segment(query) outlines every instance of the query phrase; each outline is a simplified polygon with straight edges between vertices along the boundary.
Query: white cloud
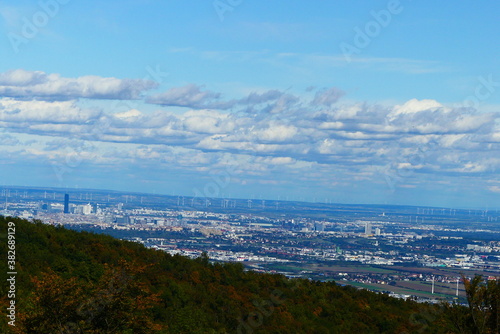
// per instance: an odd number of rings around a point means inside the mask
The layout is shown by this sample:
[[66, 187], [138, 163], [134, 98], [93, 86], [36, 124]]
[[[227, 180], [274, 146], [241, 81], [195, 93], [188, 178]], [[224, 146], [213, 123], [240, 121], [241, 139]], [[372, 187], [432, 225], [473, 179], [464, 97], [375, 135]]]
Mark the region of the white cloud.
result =
[[157, 83], [148, 80], [107, 78], [96, 76], [86, 76], [75, 78], [66, 78], [62, 77], [58, 74], [49, 74], [39, 71], [27, 71], [20, 69], [0, 73], [0, 96], [24, 99], [55, 100], [69, 100], [81, 98], [102, 99], [138, 99], [144, 91], [157, 87]]
[[264, 103], [276, 100], [281, 97], [284, 93], [278, 90], [269, 90], [262, 93], [253, 92], [251, 93], [246, 97], [238, 101], [240, 104], [253, 105]]
[[337, 88], [333, 87], [328, 89], [323, 89], [317, 92], [312, 102], [313, 105], [330, 107], [331, 106], [337, 102], [337, 101], [346, 93], [341, 90]]
[[333, 122], [324, 122], [319, 125], [318, 128], [326, 130], [337, 130], [341, 129], [345, 126], [343, 122], [340, 122], [337, 121]]
[[292, 139], [298, 132], [297, 128], [295, 126], [277, 125], [271, 123], [268, 128], [259, 130], [255, 133], [256, 137], [256, 140], [264, 142], [274, 143], [285, 142], [291, 141]]
[[234, 130], [235, 126], [228, 115], [213, 111], [202, 110], [200, 111], [190, 111], [185, 113], [182, 118], [181, 117], [185, 130], [197, 133], [205, 133], [209, 134], [226, 133], [232, 132]]
[[175, 106], [199, 109], [211, 108], [218, 109], [226, 109], [232, 106], [232, 102], [220, 102], [219, 99], [221, 94], [206, 90], [202, 90], [204, 87], [194, 84], [189, 84], [184, 86], [172, 88], [165, 92], [151, 96], [145, 100], [149, 103], [165, 106]]
[[423, 100], [411, 99], [402, 105], [398, 105], [393, 108], [393, 111], [388, 114], [388, 119], [392, 120], [396, 118], [401, 115], [413, 114], [418, 113], [424, 111], [433, 111], [438, 110], [447, 111], [442, 104], [434, 100]]
[[0, 121], [13, 124], [18, 123], [26, 123], [27, 125], [39, 123], [53, 124], [56, 123], [70, 123], [83, 124], [95, 121], [101, 115], [100, 111], [88, 109], [81, 109], [72, 101], [55, 102], [39, 101], [22, 101], [11, 99], [0, 99]]
[[120, 119], [125, 120], [131, 120], [129, 119], [136, 120], [144, 115], [138, 110], [136, 109], [132, 109], [125, 112], [118, 113], [114, 114], [114, 116]]
[[487, 188], [492, 192], [496, 193], [500, 193], [500, 186], [491, 186]]

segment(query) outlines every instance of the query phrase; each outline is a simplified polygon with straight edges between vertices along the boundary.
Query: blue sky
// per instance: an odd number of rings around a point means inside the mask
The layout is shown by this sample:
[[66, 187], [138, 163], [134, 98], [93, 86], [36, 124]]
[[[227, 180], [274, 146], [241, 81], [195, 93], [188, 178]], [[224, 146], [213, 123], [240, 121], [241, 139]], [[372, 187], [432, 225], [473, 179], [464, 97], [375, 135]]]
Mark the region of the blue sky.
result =
[[108, 1], [44, 0], [35, 1], [2, 1], [0, 5], [0, 150], [5, 158], [1, 165], [0, 184], [100, 188], [205, 197], [238, 197], [357, 203], [376, 203], [498, 208], [500, 193], [500, 142], [499, 3], [460, 1], [438, 3], [410, 1], [289, 1], [283, 2], [232, 0], [198, 1]]

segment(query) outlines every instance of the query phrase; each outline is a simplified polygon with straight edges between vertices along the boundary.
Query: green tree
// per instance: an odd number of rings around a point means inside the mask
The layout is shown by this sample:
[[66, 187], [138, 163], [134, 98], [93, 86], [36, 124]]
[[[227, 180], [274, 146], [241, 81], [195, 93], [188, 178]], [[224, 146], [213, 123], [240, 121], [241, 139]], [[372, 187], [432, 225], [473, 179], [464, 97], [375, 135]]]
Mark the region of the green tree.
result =
[[491, 280], [485, 283], [483, 277], [479, 275], [475, 275], [475, 277], [469, 280], [462, 274], [462, 280], [464, 284], [468, 306], [466, 307], [457, 304], [449, 305], [445, 305], [447, 317], [453, 325], [455, 330], [461, 333], [485, 334], [500, 333], [500, 314], [499, 310], [500, 298], [500, 280]]

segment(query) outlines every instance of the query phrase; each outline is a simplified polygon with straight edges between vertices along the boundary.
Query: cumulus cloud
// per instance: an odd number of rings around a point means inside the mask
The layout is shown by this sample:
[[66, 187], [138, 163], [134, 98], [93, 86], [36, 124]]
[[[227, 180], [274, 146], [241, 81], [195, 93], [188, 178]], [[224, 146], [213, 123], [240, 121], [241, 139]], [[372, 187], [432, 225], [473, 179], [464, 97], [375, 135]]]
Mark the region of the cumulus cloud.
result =
[[395, 106], [387, 115], [386, 119], [388, 124], [394, 129], [409, 133], [430, 134], [449, 134], [472, 133], [480, 134], [485, 133], [491, 133], [495, 119], [498, 119], [498, 113], [482, 113], [447, 107], [434, 100], [420, 100], [412, 99], [404, 104]]
[[312, 105], [329, 107], [336, 103], [341, 97], [345, 95], [345, 92], [337, 88], [333, 87], [332, 88], [324, 89], [317, 91], [314, 98], [311, 103]]
[[101, 114], [99, 110], [83, 109], [79, 107], [72, 101], [51, 102], [45, 101], [21, 101], [13, 99], [0, 99], [0, 122], [14, 126], [21, 124], [29, 125], [39, 123], [52, 124], [61, 123], [82, 124], [94, 122]]
[[446, 113], [450, 111], [450, 109], [445, 107], [437, 101], [428, 99], [424, 100], [411, 99], [402, 105], [396, 105], [393, 109], [387, 116], [387, 117], [391, 122], [401, 116], [410, 115], [417, 115], [423, 112], [435, 112]]
[[0, 74], [0, 97], [7, 97], [30, 100], [49, 100], [56, 101], [77, 99], [81, 98], [98, 99], [137, 99], [141, 97], [142, 93], [158, 86], [157, 83], [148, 80], [107, 78], [96, 76], [84, 76], [76, 78], [66, 78], [62, 77], [58, 74], [49, 74], [39, 71], [29, 71], [18, 69], [5, 72]]
[[242, 107], [241, 110], [249, 114], [269, 114], [273, 115], [284, 114], [289, 114], [298, 110], [302, 102], [300, 98], [292, 94], [277, 90], [269, 90], [261, 93], [253, 92], [246, 97], [235, 101], [235, 105]]
[[278, 90], [269, 90], [262, 93], [253, 92], [251, 93], [246, 97], [238, 101], [238, 103], [248, 105], [252, 105], [264, 103], [276, 100], [280, 98], [284, 93]]
[[200, 111], [191, 111], [184, 114], [182, 118], [183, 127], [187, 130], [196, 133], [210, 134], [225, 133], [229, 133], [233, 131], [235, 127], [235, 123], [231, 120], [229, 115], [213, 111], [202, 110]]
[[192, 109], [210, 109], [223, 110], [232, 109], [252, 114], [258, 113], [267, 114], [278, 114], [295, 110], [301, 105], [301, 99], [294, 95], [278, 90], [269, 90], [261, 92], [251, 92], [245, 97], [238, 99], [224, 100], [221, 93], [205, 90], [203, 86], [192, 84], [179, 87], [174, 87], [162, 93], [152, 95], [146, 98], [146, 102], [163, 106], [184, 107]]
[[156, 104], [164, 106], [174, 106], [191, 108], [196, 109], [226, 109], [230, 107], [235, 103], [231, 102], [219, 101], [221, 94], [207, 90], [203, 90], [203, 87], [195, 84], [189, 84], [181, 87], [174, 87], [163, 93], [157, 94], [150, 96], [145, 101], [152, 104]]

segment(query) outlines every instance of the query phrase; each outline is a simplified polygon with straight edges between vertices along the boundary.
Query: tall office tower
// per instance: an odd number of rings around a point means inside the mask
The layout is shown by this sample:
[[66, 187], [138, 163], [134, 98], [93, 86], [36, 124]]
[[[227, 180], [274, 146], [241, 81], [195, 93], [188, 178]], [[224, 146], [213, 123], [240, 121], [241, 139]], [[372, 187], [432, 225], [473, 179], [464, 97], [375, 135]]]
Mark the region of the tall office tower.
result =
[[372, 229], [371, 222], [366, 222], [365, 229], [365, 235], [371, 235], [372, 233]]
[[65, 214], [69, 213], [69, 194], [65, 194], [64, 199], [64, 212]]

